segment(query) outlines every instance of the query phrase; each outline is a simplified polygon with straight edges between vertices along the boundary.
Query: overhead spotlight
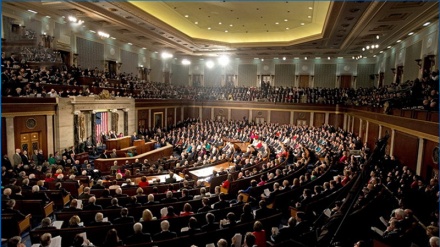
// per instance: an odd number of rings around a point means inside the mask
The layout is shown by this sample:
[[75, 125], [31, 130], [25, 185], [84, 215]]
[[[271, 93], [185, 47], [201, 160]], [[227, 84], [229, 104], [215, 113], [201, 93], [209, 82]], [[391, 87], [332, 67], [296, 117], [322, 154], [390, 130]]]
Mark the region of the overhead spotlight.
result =
[[309, 58], [306, 57], [303, 59], [307, 60]]
[[68, 16], [68, 20], [71, 22], [77, 22], [77, 18], [72, 16]]
[[289, 27], [286, 27], [286, 30], [289, 30]]
[[113, 37], [109, 37], [114, 40], [117, 38]]
[[206, 67], [210, 69], [214, 67], [214, 62], [210, 60], [206, 62]]
[[308, 7], [309, 10], [312, 10], [314, 8], [312, 7]]
[[275, 22], [276, 25], [280, 24], [278, 23], [280, 22]]
[[355, 59], [354, 55], [352, 58], [353, 59]]
[[95, 33], [97, 32], [93, 30], [89, 30], [90, 32]]
[[148, 48], [144, 47], [141, 49], [145, 49], [144, 50]]
[[47, 15], [46, 18], [51, 18], [51, 17]]
[[28, 9], [28, 13], [29, 12], [36, 14], [39, 13], [33, 10]]
[[407, 34], [410, 36], [414, 34], [414, 33], [415, 32], [411, 32]]
[[362, 48], [362, 51], [365, 51], [365, 48]]
[[301, 23], [302, 26], [306, 24], [305, 23]]
[[282, 60], [286, 60], [286, 57], [283, 57]]
[[229, 64], [230, 60], [228, 56], [224, 55], [220, 56], [220, 58], [219, 56], [218, 61], [221, 66], [225, 66]]
[[172, 58], [173, 56], [173, 55], [167, 52], [162, 52], [161, 55], [162, 58], [165, 59]]
[[109, 38], [111, 36], [109, 34], [101, 31], [98, 31], [98, 35], [101, 37], [105, 38]]
[[383, 53], [383, 51], [381, 51], [378, 53]]
[[209, 30], [211, 30], [211, 27], [206, 28]]
[[378, 35], [376, 35], [376, 39], [380, 39], [380, 36]]
[[261, 61], [264, 61], [264, 58], [262, 58]]
[[370, 46], [366, 46], [366, 49], [369, 50], [370, 48]]
[[388, 49], [392, 48], [390, 47], [392, 46], [387, 46]]
[[379, 46], [377, 43], [375, 46], [376, 50]]
[[422, 25], [425, 27], [431, 24], [431, 22], [427, 22]]
[[328, 61], [329, 60], [332, 58], [328, 57]]
[[193, 23], [195, 23], [197, 26], [198, 22], [197, 21]]
[[289, 19], [284, 19], [285, 22], [289, 21], [287, 20]]
[[183, 64], [181, 65], [190, 65], [191, 63], [192, 62], [187, 59], [183, 59], [181, 63]]
[[130, 43], [126, 43], [129, 45], [133, 45], [133, 44], [129, 42]]
[[398, 43], [399, 43], [402, 41], [400, 40], [395, 41]]
[[188, 15], [183, 16], [186, 18], [187, 18], [190, 16]]

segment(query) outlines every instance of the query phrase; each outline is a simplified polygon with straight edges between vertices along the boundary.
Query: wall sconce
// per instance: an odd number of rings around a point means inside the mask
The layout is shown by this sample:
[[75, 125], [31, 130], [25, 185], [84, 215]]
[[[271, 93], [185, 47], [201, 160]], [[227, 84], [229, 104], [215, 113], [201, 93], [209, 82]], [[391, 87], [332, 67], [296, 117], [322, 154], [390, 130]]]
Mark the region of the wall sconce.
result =
[[422, 67], [422, 59], [415, 59], [415, 61], [419, 67], [420, 70]]
[[392, 73], [395, 74], [396, 74], [396, 68], [391, 68]]

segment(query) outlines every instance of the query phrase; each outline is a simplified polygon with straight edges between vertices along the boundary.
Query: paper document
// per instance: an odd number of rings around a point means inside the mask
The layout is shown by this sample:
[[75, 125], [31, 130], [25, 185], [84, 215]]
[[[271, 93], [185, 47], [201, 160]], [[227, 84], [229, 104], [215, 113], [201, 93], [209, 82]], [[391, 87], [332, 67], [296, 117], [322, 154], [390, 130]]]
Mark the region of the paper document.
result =
[[384, 231], [383, 231], [376, 227], [371, 227], [371, 231], [372, 230], [381, 236], [385, 235], [384, 234]]
[[388, 222], [384, 219], [385, 218], [381, 216], [379, 219], [380, 219], [380, 221], [385, 225], [383, 226], [388, 226]]
[[75, 208], [80, 209], [82, 209], [82, 202], [83, 204], [82, 200], [77, 200], [77, 207]]
[[52, 238], [51, 237], [51, 242], [49, 246], [50, 247], [57, 247], [61, 246], [62, 240], [61, 236], [57, 236]]
[[165, 207], [161, 209], [160, 212], [162, 217], [166, 216], [168, 213], [167, 207]]
[[63, 221], [55, 221], [51, 224], [57, 228], [55, 229], [61, 229], [62, 225], [63, 225]]
[[324, 210], [323, 213], [328, 217], [332, 216], [331, 215], [331, 210], [328, 208]]
[[103, 222], [108, 222], [108, 217], [104, 217], [103, 220]]
[[236, 233], [233, 238], [233, 243], [231, 243], [235, 246], [241, 246], [242, 240], [242, 235], [240, 233]]
[[205, 247], [215, 247], [215, 244], [213, 243], [209, 243], [208, 245], [207, 243]]
[[264, 191], [264, 195], [268, 197], [270, 194], [270, 190], [266, 188]]

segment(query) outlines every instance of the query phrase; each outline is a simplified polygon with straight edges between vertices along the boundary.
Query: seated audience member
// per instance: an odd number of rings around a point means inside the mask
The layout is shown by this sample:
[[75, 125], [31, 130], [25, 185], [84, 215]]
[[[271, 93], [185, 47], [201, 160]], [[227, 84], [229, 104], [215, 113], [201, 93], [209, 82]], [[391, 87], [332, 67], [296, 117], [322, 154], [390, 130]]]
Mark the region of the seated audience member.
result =
[[161, 198], [161, 203], [169, 203], [176, 202], [179, 200], [175, 197], [173, 197], [173, 192], [171, 191], [167, 191], [166, 193], [166, 197], [162, 199]]
[[23, 220], [26, 216], [18, 210], [14, 209], [16, 202], [14, 199], [11, 199], [6, 202], [6, 208], [2, 209], [2, 214], [12, 214], [15, 221], [19, 221]]
[[100, 246], [105, 247], [115, 247], [124, 245], [122, 241], [119, 237], [116, 229], [113, 228], [108, 231], [104, 241], [102, 245]]
[[97, 189], [105, 189], [105, 186], [103, 184], [103, 180], [99, 179], [91, 188], [92, 190]]
[[256, 239], [255, 237], [251, 232], [247, 232], [245, 235], [244, 240], [244, 245], [242, 246], [248, 247], [252, 247], [256, 246], [255, 243], [256, 243]]
[[188, 224], [188, 228], [187, 230], [182, 232], [181, 235], [191, 235], [202, 232], [201, 231], [201, 230], [198, 223], [196, 218], [192, 217], [189, 220]]
[[118, 224], [131, 223], [135, 223], [134, 217], [128, 215], [128, 209], [126, 208], [122, 208], [120, 213], [120, 217], [117, 218], [113, 220], [113, 224]]
[[217, 247], [228, 247], [228, 244], [227, 240], [223, 239], [220, 239], [217, 243]]
[[147, 181], [147, 177], [145, 176], [143, 176], [142, 175], [141, 180], [138, 185], [140, 187], [145, 187], [149, 186], [149, 182]]
[[219, 201], [213, 204], [212, 203], [212, 208], [215, 209], [223, 209], [229, 207], [229, 203], [230, 202], [226, 201], [226, 196], [222, 191], [219, 195]]
[[51, 243], [52, 235], [49, 233], [45, 233], [41, 235], [40, 240], [40, 247], [49, 247]]
[[173, 206], [169, 206], [167, 207], [167, 211], [166, 215], [162, 215], [161, 219], [165, 219], [177, 217], [179, 215], [175, 214], [174, 206], [173, 208]]
[[204, 225], [200, 228], [204, 231], [211, 231], [218, 230], [219, 228], [219, 223], [215, 222], [215, 215], [211, 213], [207, 213], [205, 217], [206, 219], [207, 224]]
[[48, 217], [46, 217], [41, 220], [41, 224], [40, 228], [47, 229], [49, 230], [56, 229], [56, 227], [52, 225], [52, 222], [50, 218]]
[[199, 213], [211, 211], [212, 209], [212, 208], [209, 204], [209, 199], [206, 197], [202, 199], [202, 205], [204, 205], [200, 208], [199, 208], [197, 212]]
[[174, 232], [169, 231], [169, 227], [170, 227], [169, 223], [167, 220], [163, 220], [160, 225], [161, 227], [161, 232], [154, 235], [153, 238], [154, 241], [158, 241], [170, 239], [178, 237], [176, 236], [178, 235]]
[[94, 195], [90, 194], [90, 187], [86, 187], [83, 189], [83, 193], [82, 193], [78, 196], [78, 200], [79, 199], [87, 201], [90, 200], [88, 199]]
[[147, 197], [147, 203], [146, 201], [145, 205], [157, 204], [159, 203], [157, 200], [156, 202], [153, 194], [149, 194]]
[[82, 211], [82, 208], [78, 208], [78, 200], [76, 199], [72, 199], [70, 203], [69, 207], [64, 208], [62, 211], [74, 212], [77, 211]]
[[174, 176], [174, 172], [170, 172], [169, 175], [169, 177], [165, 179], [165, 183], [176, 183], [177, 181], [175, 177]]
[[41, 200], [42, 203], [46, 203], [45, 204], [50, 202], [50, 200], [46, 193], [44, 192], [40, 192], [40, 187], [38, 185], [34, 185], [32, 188], [32, 193], [29, 199], [40, 200]]
[[205, 187], [201, 187], [200, 190], [200, 194], [198, 195], [196, 195], [192, 198], [195, 200], [199, 200], [203, 198], [204, 197], [210, 197], [210, 193], [206, 191], [206, 188]]
[[135, 223], [133, 226], [134, 234], [130, 236], [125, 240], [125, 244], [136, 244], [152, 242], [152, 239], [150, 233], [146, 233], [142, 232], [143, 228], [143, 225], [140, 223]]
[[84, 238], [82, 235], [78, 234], [74, 237], [71, 247], [93, 247], [94, 245], [89, 240]]
[[117, 198], [112, 198], [111, 202], [111, 206], [107, 207], [107, 209], [116, 209], [120, 208], [119, 209], [123, 207], [119, 205], [119, 202]]
[[96, 213], [95, 216], [95, 220], [92, 222], [90, 222], [89, 226], [102, 226], [111, 225], [112, 223], [107, 220], [108, 221], [104, 221], [104, 214], [100, 213]]
[[259, 210], [258, 208], [255, 212], [255, 219], [259, 219], [267, 217], [273, 214], [274, 213], [274, 209], [271, 209], [267, 208], [267, 205], [265, 201], [263, 200], [262, 199], [259, 203]]
[[19, 236], [15, 236], [11, 238], [10, 238], [7, 243], [7, 247], [26, 247], [25, 243], [22, 242], [22, 238]]
[[265, 247], [266, 245], [266, 234], [262, 224], [260, 221], [255, 221], [253, 228], [254, 231], [252, 233], [254, 236], [256, 240], [255, 241], [255, 245], [259, 247]]
[[185, 201], [192, 200], [193, 198], [193, 196], [191, 195], [189, 195], [189, 193], [188, 189], [182, 189], [181, 194], [182, 195], [179, 199], [179, 201]]
[[254, 221], [254, 217], [251, 205], [249, 203], [245, 203], [243, 207], [243, 212], [240, 217], [240, 223], [248, 222], [253, 221]]
[[185, 203], [183, 209], [183, 210], [180, 214], [180, 216], [186, 216], [194, 214], [194, 212], [192, 212], [192, 208], [191, 204], [187, 203]]
[[86, 210], [96, 210], [98, 211], [103, 209], [101, 205], [96, 205], [96, 198], [97, 197], [93, 196], [89, 198], [87, 206], [86, 204], [83, 209]]
[[127, 194], [123, 194], [122, 191], [122, 189], [121, 188], [117, 188], [116, 190], [115, 188], [115, 193], [114, 197], [120, 198], [123, 197], [128, 197], [128, 196]]
[[157, 218], [153, 216], [152, 212], [148, 209], [144, 209], [142, 213], [142, 217], [140, 218], [140, 222], [146, 222], [154, 220], [157, 220]]
[[111, 194], [109, 189], [105, 189], [102, 193], [102, 194], [100, 198], [112, 198]]
[[230, 212], [226, 215], [226, 219], [221, 220], [220, 223], [220, 228], [229, 228], [235, 226], [237, 223], [236, 219], [236, 215], [232, 212]]
[[69, 223], [67, 227], [70, 228], [76, 228], [83, 227], [83, 225], [80, 225], [81, 221], [80, 217], [77, 215], [72, 216], [69, 220]]

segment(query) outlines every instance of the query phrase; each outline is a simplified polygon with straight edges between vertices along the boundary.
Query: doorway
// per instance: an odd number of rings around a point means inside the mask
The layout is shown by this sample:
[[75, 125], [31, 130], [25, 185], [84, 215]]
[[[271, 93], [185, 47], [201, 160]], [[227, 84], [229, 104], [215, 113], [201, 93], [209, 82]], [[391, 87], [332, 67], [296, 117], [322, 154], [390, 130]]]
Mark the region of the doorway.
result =
[[303, 126], [307, 125], [307, 121], [305, 120], [297, 120], [297, 126]]
[[29, 133], [24, 133], [20, 134], [20, 144], [21, 150], [25, 150], [27, 151], [29, 156], [32, 156], [34, 150], [38, 150], [41, 148], [41, 144], [40, 133], [38, 132], [31, 132]]
[[299, 84], [298, 86], [302, 88], [310, 87], [309, 86], [309, 77], [310, 79], [309, 75], [300, 75], [299, 78]]
[[351, 86], [352, 76], [350, 75], [341, 75], [340, 88], [351, 88]]
[[111, 78], [114, 78], [116, 75], [117, 74], [116, 70], [117, 66], [116, 65], [116, 61], [108, 61], [108, 71]]

